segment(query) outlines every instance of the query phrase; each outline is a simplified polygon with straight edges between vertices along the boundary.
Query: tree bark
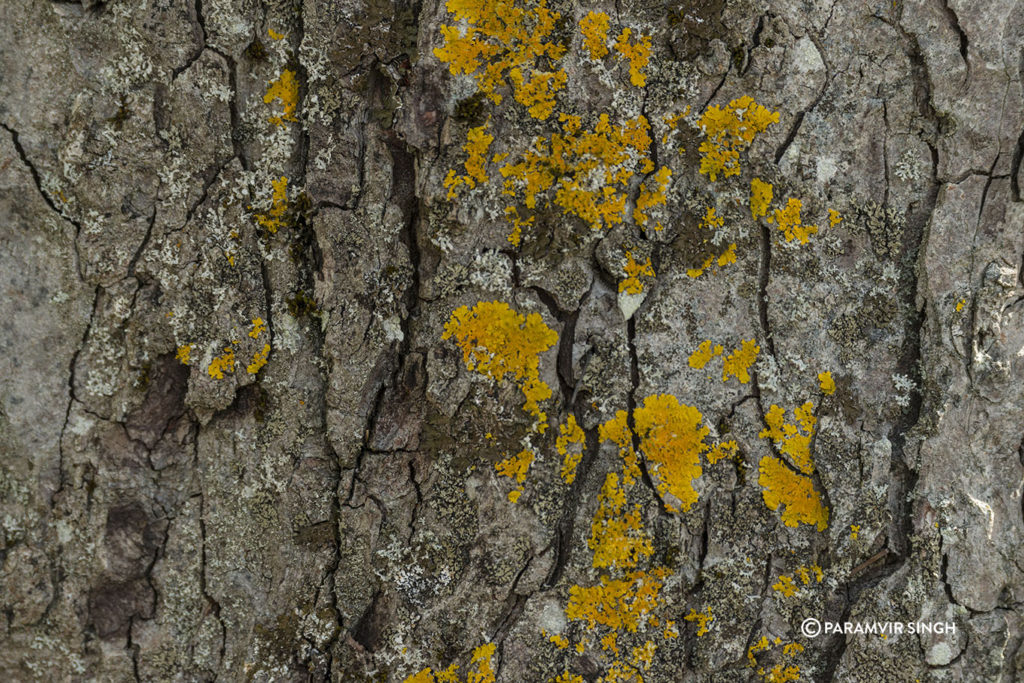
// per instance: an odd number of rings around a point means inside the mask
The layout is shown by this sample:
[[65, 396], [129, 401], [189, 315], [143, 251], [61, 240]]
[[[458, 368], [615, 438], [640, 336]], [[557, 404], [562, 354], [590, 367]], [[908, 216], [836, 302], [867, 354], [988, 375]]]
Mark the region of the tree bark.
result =
[[[1024, 429], [1024, 244], [1021, 163], [1024, 152], [1024, 6], [1016, 2], [701, 0], [675, 5], [638, 2], [382, 3], [371, 0], [30, 0], [0, 3], [0, 277], [0, 453], [0, 678], [7, 680], [246, 680], [435, 681], [454, 664], [458, 681], [1015, 680], [1024, 672]], [[944, 624], [937, 632], [873, 634], [829, 632], [841, 623]], [[473, 29], [491, 51], [470, 58], [451, 46]], [[588, 612], [583, 602], [620, 587], [623, 602]], [[774, 188], [762, 214], [750, 194], [755, 178]], [[482, 66], [507, 60], [489, 85]]]

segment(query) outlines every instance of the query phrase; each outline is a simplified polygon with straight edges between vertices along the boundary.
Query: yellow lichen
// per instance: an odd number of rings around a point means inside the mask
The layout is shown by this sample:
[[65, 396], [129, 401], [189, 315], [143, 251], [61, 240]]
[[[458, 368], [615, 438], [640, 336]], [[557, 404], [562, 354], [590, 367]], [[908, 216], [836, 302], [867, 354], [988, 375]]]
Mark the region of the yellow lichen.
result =
[[277, 180], [271, 180], [272, 191], [271, 206], [267, 213], [261, 213], [254, 215], [257, 223], [271, 233], [275, 233], [285, 224], [288, 207], [287, 195], [288, 177], [282, 176]]
[[764, 456], [759, 463], [759, 485], [763, 488], [762, 497], [767, 507], [772, 510], [777, 510], [781, 504], [786, 507], [781, 516], [785, 526], [796, 527], [800, 523], [815, 525], [820, 532], [827, 528], [828, 510], [822, 503], [820, 496], [816, 490], [810, 477], [795, 472], [775, 456]]
[[860, 525], [851, 525], [851, 529], [850, 538], [851, 540], [855, 540], [858, 538], [861, 527]]
[[609, 15], [603, 12], [590, 11], [579, 23], [580, 31], [584, 38], [583, 44], [591, 59], [598, 60], [607, 55], [609, 51], [607, 45], [610, 22]]
[[643, 71], [649, 63], [651, 52], [651, 36], [641, 36], [637, 42], [631, 44], [632, 28], [625, 27], [616, 39], [614, 47], [621, 57], [629, 61], [630, 82], [637, 87], [644, 87], [646, 83], [646, 76]]
[[651, 474], [657, 481], [657, 488], [662, 495], [670, 495], [679, 502], [678, 507], [673, 500], [666, 501], [666, 505], [671, 511], [689, 510], [698, 497], [692, 483], [701, 476], [700, 455], [709, 449], [703, 438], [709, 433], [709, 428], [702, 425], [703, 416], [696, 408], [679, 403], [675, 396], [665, 394], [647, 397], [643, 405], [634, 411], [636, 430], [640, 438], [640, 449], [651, 464]]
[[772, 585], [772, 589], [784, 597], [790, 597], [795, 594], [798, 590], [792, 578], [787, 575], [780, 575], [778, 582]]
[[[474, 648], [470, 663], [473, 669], [467, 672], [466, 683], [494, 683], [496, 674], [493, 665], [493, 656], [496, 650], [496, 646], [493, 642]], [[402, 683], [459, 683], [457, 672], [459, 666], [452, 664], [444, 670], [434, 673], [430, 668], [426, 668], [413, 675], [406, 678]]]
[[510, 206], [505, 209], [506, 218], [513, 224], [513, 231], [508, 235], [507, 240], [512, 246], [517, 247], [521, 244], [522, 232], [523, 228], [534, 224], [535, 217], [531, 216], [526, 219], [522, 219], [519, 215], [517, 208], [513, 206]]
[[619, 283], [619, 292], [626, 292], [630, 294], [639, 294], [643, 292], [645, 286], [639, 276], [655, 277], [655, 273], [652, 266], [650, 258], [647, 258], [645, 263], [641, 264], [637, 262], [630, 251], [626, 251], [626, 263], [623, 269], [627, 277]]
[[798, 239], [802, 245], [809, 241], [809, 237], [818, 231], [817, 226], [802, 224], [801, 219], [802, 201], [791, 197], [784, 209], [776, 209], [773, 214], [767, 218], [769, 223], [776, 223], [779, 230], [783, 232], [788, 243]]
[[810, 444], [813, 437], [816, 419], [813, 413], [813, 403], [808, 401], [794, 410], [796, 424], [785, 423], [785, 410], [776, 405], [772, 405], [764, 417], [766, 428], [759, 433], [759, 438], [770, 438], [781, 453], [789, 457], [791, 463], [806, 475], [813, 473], [814, 467], [810, 451]]
[[[736, 262], [736, 243], [731, 243], [721, 254], [708, 256], [700, 267], [687, 269], [687, 275], [692, 278], [698, 278], [717, 261], [719, 268]], [[714, 207], [707, 207], [704, 215], [699, 224], [699, 228], [716, 234], [724, 227], [724, 217], [718, 214]]]
[[627, 569], [636, 567], [639, 560], [650, 556], [653, 551], [653, 546], [650, 538], [643, 530], [641, 509], [640, 505], [627, 506], [626, 495], [619, 484], [619, 476], [614, 473], [608, 473], [598, 498], [599, 506], [592, 520], [591, 535], [588, 545], [594, 551], [593, 564], [594, 568], [618, 567]]
[[779, 122], [779, 113], [770, 111], [758, 104], [749, 95], [733, 100], [723, 109], [716, 106], [709, 107], [700, 118], [699, 125], [706, 138], [700, 145], [699, 150], [702, 155], [700, 173], [707, 175], [713, 183], [720, 174], [726, 177], [738, 175], [740, 171], [739, 156], [753, 141], [757, 134], [765, 131], [768, 126]]
[[270, 104], [276, 100], [280, 102], [283, 108], [282, 116], [273, 116], [268, 120], [278, 126], [284, 125], [284, 121], [296, 122], [298, 120], [295, 115], [298, 103], [299, 93], [299, 85], [295, 72], [290, 69], [284, 69], [276, 79], [270, 82], [268, 89], [263, 98], [264, 103]]
[[248, 334], [251, 338], [256, 339], [260, 334], [266, 330], [266, 324], [261, 317], [259, 317], [252, 320], [252, 328]]
[[272, 29], [268, 29], [268, 36], [272, 39], [276, 41], [282, 40], [285, 36], [285, 34], [276, 32]]
[[727, 381], [730, 376], [735, 377], [744, 385], [750, 381], [749, 369], [756, 360], [760, 349], [753, 338], [749, 340], [741, 340], [741, 346], [724, 358], [723, 363], [722, 382]]
[[752, 216], [755, 220], [766, 215], [773, 198], [773, 186], [769, 183], [763, 182], [758, 178], [754, 178], [751, 182], [750, 205]]
[[584, 431], [577, 423], [575, 416], [570, 414], [565, 424], [560, 425], [559, 429], [560, 433], [556, 440], [556, 451], [564, 458], [560, 474], [565, 483], [572, 484], [576, 476], [576, 469], [581, 459], [586, 438]]
[[834, 227], [840, 223], [844, 219], [837, 210], [829, 208], [828, 212], [829, 216], [829, 221], [830, 227]]
[[514, 503], [516, 503], [524, 490], [524, 484], [529, 468], [533, 461], [535, 456], [533, 452], [526, 448], [517, 454], [499, 462], [494, 466], [499, 475], [506, 476], [516, 481], [517, 487], [508, 494], [508, 500]]
[[818, 374], [819, 385], [824, 394], [830, 395], [835, 394], [836, 386], [829, 370]]
[[621, 580], [602, 576], [598, 585], [590, 587], [572, 586], [566, 612], [567, 619], [585, 621], [591, 631], [599, 624], [617, 631], [625, 630], [635, 633], [661, 601], [659, 595], [668, 572], [664, 567], [657, 567], [648, 571], [640, 570], [627, 573]]
[[552, 395], [550, 387], [539, 379], [539, 354], [551, 347], [557, 340], [557, 334], [546, 326], [538, 312], [524, 316], [514, 311], [504, 302], [479, 302], [473, 309], [463, 306], [455, 311], [446, 324], [442, 339], [453, 338], [462, 350], [466, 368], [499, 381], [509, 375], [520, 388], [526, 400], [522, 408], [536, 418], [539, 431], [544, 432], [546, 415], [539, 407], [539, 403]]
[[564, 636], [559, 634], [555, 634], [548, 637], [549, 642], [553, 643], [559, 650], [563, 650], [568, 648], [569, 644], [568, 639]]
[[[635, 223], [642, 227], [648, 223], [649, 217], [646, 212], [653, 207], [666, 204], [667, 200], [665, 192], [672, 174], [671, 170], [666, 166], [662, 166], [651, 178], [654, 183], [654, 189], [649, 188], [649, 181], [641, 184], [639, 194], [636, 200], [633, 215]], [[661, 229], [660, 224], [654, 227], [656, 231]]]
[[208, 367], [208, 373], [212, 378], [219, 379], [223, 379], [225, 372], [234, 373], [235, 359], [234, 349], [230, 346], [224, 348], [224, 353], [214, 358]]
[[582, 676], [576, 674], [572, 674], [568, 671], [564, 671], [564, 672], [555, 679], [554, 678], [554, 683], [584, 683]]
[[706, 340], [699, 345], [697, 349], [690, 354], [688, 362], [691, 368], [702, 369], [712, 358], [722, 355], [724, 348], [719, 344], [715, 344], [713, 349], [711, 340]]
[[265, 344], [262, 350], [256, 352], [253, 357], [251, 362], [247, 367], [247, 374], [257, 374], [262, 367], [267, 363], [268, 356], [271, 349], [270, 344]]
[[503, 97], [497, 90], [503, 83], [512, 82], [514, 99], [528, 107], [531, 115], [537, 118], [546, 118], [553, 108], [555, 92], [565, 86], [566, 77], [563, 71], [549, 72], [533, 68], [541, 61], [557, 62], [565, 54], [565, 47], [552, 36], [561, 14], [548, 9], [546, 0], [536, 0], [525, 7], [511, 0], [447, 0], [447, 9], [459, 25], [441, 25], [444, 46], [434, 49], [435, 56], [448, 66], [453, 75], [465, 74], [473, 76], [480, 91], [495, 104], [501, 104]]
[[453, 199], [456, 195], [456, 191], [459, 186], [464, 185], [471, 189], [487, 181], [488, 177], [486, 170], [487, 154], [494, 137], [486, 133], [487, 123], [478, 127], [470, 128], [467, 134], [467, 142], [462, 146], [467, 155], [467, 159], [464, 163], [465, 175], [458, 175], [454, 170], [450, 170], [444, 181], [444, 187], [448, 190], [447, 199]]
[[190, 355], [193, 344], [185, 344], [177, 348], [176, 359], [180, 361], [183, 365], [190, 365]]
[[[607, 114], [601, 114], [592, 130], [582, 130], [580, 117], [562, 114], [559, 119], [562, 130], [547, 137], [537, 137], [517, 162], [504, 165], [499, 169], [505, 181], [503, 194], [514, 197], [520, 196], [526, 208], [532, 210], [553, 204], [565, 214], [578, 217], [595, 229], [622, 223], [631, 188], [630, 181], [637, 174], [646, 174], [656, 170], [650, 155], [651, 142], [649, 121], [641, 115], [617, 125], [611, 123]], [[655, 174], [656, 178], [667, 180], [667, 176]], [[653, 193], [646, 201], [655, 201]], [[513, 215], [507, 208], [506, 215]]]
[[709, 632], [708, 623], [714, 619], [712, 612], [711, 607], [707, 607], [704, 612], [697, 612], [695, 609], [691, 609], [689, 614], [684, 617], [685, 621], [696, 622], [698, 628], [697, 633], [698, 637], [702, 636]]

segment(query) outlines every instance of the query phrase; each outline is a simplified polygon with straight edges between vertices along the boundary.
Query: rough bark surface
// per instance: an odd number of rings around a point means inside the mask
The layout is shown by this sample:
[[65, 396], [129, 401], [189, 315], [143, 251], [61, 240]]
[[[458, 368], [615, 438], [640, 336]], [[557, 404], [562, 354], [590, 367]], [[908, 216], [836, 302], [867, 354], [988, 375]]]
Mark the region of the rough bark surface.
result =
[[[549, 116], [515, 99], [516, 75], [503, 72], [496, 104], [438, 57], [444, 24], [465, 28], [442, 2], [354, 0], [6, 0], [0, 3], [0, 347], [0, 680], [430, 680], [455, 663], [459, 680], [540, 681], [787, 681], [1016, 681], [1024, 671], [1024, 323], [1024, 180], [1024, 5], [1006, 0], [709, 0], [548, 5], [560, 15], [549, 36], [566, 54], [533, 58], [523, 69], [567, 74]], [[623, 219], [593, 227], [547, 194], [528, 210], [500, 171], [576, 114], [590, 131], [605, 111], [614, 126], [641, 116], [651, 125], [650, 166], [625, 182]], [[538, 354], [546, 431], [523, 406], [523, 381], [490, 378], [468, 366], [448, 323], [456, 309], [496, 300], [558, 333]], [[713, 464], [702, 455], [694, 505], [678, 504], [643, 432], [643, 408], [659, 395], [699, 409], [709, 444], [735, 440], [738, 452]], [[804, 477], [763, 432], [773, 405], [791, 415], [808, 400], [814, 408], [812, 488], [827, 509], [827, 527], [785, 522], [789, 506], [766, 506], [765, 461], [783, 462], [791, 477]], [[780, 116], [741, 153], [741, 175], [711, 180], [701, 169], [701, 113], [747, 95]], [[634, 630], [572, 615], [572, 596], [632, 572], [660, 577], [658, 597]], [[630, 538], [650, 540], [634, 557], [600, 567], [595, 542], [609, 473], [628, 474], [630, 448], [639, 456], [624, 511], [637, 506]], [[804, 245], [750, 212], [752, 178], [774, 184], [776, 209], [795, 196], [818, 231]], [[808, 617], [826, 621], [951, 622], [954, 632], [897, 636], [801, 634]], [[697, 370], [688, 359], [706, 339], [730, 352], [748, 338], [761, 347], [748, 381], [718, 378], [720, 358]], [[468, 135], [481, 128], [492, 137], [483, 180], [445, 188], [449, 171], [470, 178]], [[593, 10], [610, 16], [607, 57], [587, 57], [578, 24]], [[719, 246], [701, 220], [716, 205], [737, 261], [693, 274]], [[571, 414], [583, 432], [575, 480], [565, 482], [557, 439]], [[671, 167], [671, 181], [647, 224], [633, 214], [656, 166]], [[638, 80], [615, 40], [623, 26], [652, 41]], [[526, 448], [535, 456], [521, 485], [495, 467]], [[513, 241], [507, 204], [534, 218]], [[605, 433], [619, 412], [626, 440], [617, 446]], [[818, 386], [821, 373], [832, 372], [834, 394]]]

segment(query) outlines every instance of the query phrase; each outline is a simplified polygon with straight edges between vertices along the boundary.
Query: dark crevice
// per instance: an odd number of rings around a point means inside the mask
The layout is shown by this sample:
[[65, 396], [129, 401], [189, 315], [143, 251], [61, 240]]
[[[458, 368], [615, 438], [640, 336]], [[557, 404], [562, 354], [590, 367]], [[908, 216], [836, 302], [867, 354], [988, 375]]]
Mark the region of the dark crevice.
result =
[[768, 296], [767, 289], [770, 277], [771, 261], [771, 233], [767, 225], [762, 220], [759, 224], [760, 232], [760, 254], [758, 276], [757, 308], [763, 342], [772, 358], [776, 359], [776, 354], [773, 335], [768, 314]]
[[949, 0], [943, 0], [942, 5], [951, 27], [958, 35], [959, 39], [959, 51], [963, 61], [967, 70], [966, 79], [970, 79], [970, 64], [968, 59], [969, 41], [966, 33], [960, 24], [958, 16], [956, 12], [949, 4]]
[[76, 268], [79, 278], [84, 281], [84, 277], [81, 256], [79, 252], [78, 238], [82, 230], [81, 224], [58, 208], [50, 196], [44, 191], [39, 173], [35, 166], [29, 160], [25, 150], [20, 141], [19, 133], [5, 124], [0, 122], [0, 126], [10, 134], [14, 146], [19, 158], [28, 170], [39, 194], [49, 208], [73, 225], [75, 229], [75, 235], [73, 243], [73, 248]]
[[1010, 176], [1011, 180], [1011, 190], [1013, 199], [1016, 203], [1022, 201], [1020, 174], [1021, 166], [1024, 159], [1024, 130], [1022, 130], [1015, 147], [1012, 159]]
[[195, 16], [194, 20], [197, 30], [197, 46], [189, 56], [184, 64], [172, 70], [171, 81], [175, 80], [178, 76], [192, 66], [201, 56], [206, 47], [207, 41], [207, 36], [203, 14], [202, 5], [202, 0], [195, 0], [193, 9]]

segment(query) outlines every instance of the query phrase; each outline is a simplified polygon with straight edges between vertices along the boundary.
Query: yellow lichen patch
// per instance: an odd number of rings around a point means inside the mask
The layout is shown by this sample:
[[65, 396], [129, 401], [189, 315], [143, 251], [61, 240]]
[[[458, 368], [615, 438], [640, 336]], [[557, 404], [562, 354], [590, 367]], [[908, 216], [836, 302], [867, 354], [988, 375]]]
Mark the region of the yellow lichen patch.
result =
[[560, 433], [556, 440], [556, 450], [563, 459], [560, 475], [565, 483], [572, 484], [576, 476], [576, 469], [581, 459], [586, 438], [584, 431], [577, 423], [575, 416], [570, 414], [565, 424], [560, 425], [559, 429]]
[[960, 298], [962, 299], [958, 300], [955, 306], [955, 310], [958, 312], [961, 312], [965, 306], [966, 302], [966, 298]]
[[860, 525], [851, 525], [850, 539], [855, 540], [858, 538], [861, 527]]
[[233, 348], [229, 346], [224, 348], [224, 353], [214, 358], [208, 367], [208, 373], [212, 378], [219, 379], [223, 379], [225, 372], [230, 373], [234, 373], [235, 357]]
[[505, 209], [506, 218], [513, 224], [513, 231], [508, 235], [507, 240], [512, 246], [517, 247], [520, 245], [522, 237], [522, 231], [524, 227], [533, 225], [535, 217], [531, 216], [526, 219], [522, 219], [519, 215], [518, 211], [515, 206], [510, 206]]
[[190, 365], [190, 355], [193, 344], [185, 344], [177, 348], [176, 359], [184, 365]]
[[635, 667], [641, 668], [645, 671], [649, 670], [653, 662], [653, 658], [657, 648], [655, 644], [651, 641], [646, 641], [643, 645], [632, 648], [631, 653], [631, 664]]
[[[473, 669], [467, 672], [466, 683], [494, 683], [496, 673], [493, 667], [493, 656], [496, 650], [496, 646], [493, 642], [474, 648], [471, 660], [471, 665]], [[459, 683], [460, 679], [457, 674], [458, 666], [452, 663], [448, 668], [435, 674], [430, 668], [426, 668], [415, 674], [404, 679], [403, 683]]]
[[637, 174], [647, 174], [656, 170], [650, 155], [651, 142], [649, 121], [641, 115], [617, 125], [610, 123], [608, 114], [601, 114], [592, 130], [582, 130], [580, 117], [562, 114], [559, 119], [562, 130], [547, 137], [537, 137], [517, 162], [502, 166], [500, 172], [505, 180], [503, 194], [521, 198], [526, 208], [531, 210], [553, 204], [566, 215], [576, 216], [595, 229], [622, 223], [631, 188], [630, 181]]
[[809, 240], [810, 235], [817, 233], [818, 229], [816, 225], [808, 225], [802, 224], [801, 219], [802, 201], [791, 197], [784, 209], [776, 209], [773, 214], [767, 218], [769, 223], [776, 223], [779, 230], [783, 232], [788, 243], [798, 239], [801, 244], [806, 244]]
[[731, 441], [721, 442], [715, 445], [705, 456], [710, 464], [714, 464], [725, 458], [736, 458], [739, 454], [738, 445], [735, 441]]
[[[646, 226], [649, 220], [647, 211], [657, 206], [666, 204], [666, 190], [672, 174], [671, 170], [666, 166], [662, 166], [648, 181], [641, 184], [639, 194], [636, 200], [633, 215], [635, 223], [641, 227]], [[648, 186], [653, 179], [654, 187], [653, 190]], [[656, 231], [661, 229], [660, 224], [655, 227]]]
[[791, 576], [785, 575], [780, 575], [779, 580], [771, 587], [775, 592], [779, 593], [784, 597], [790, 597], [796, 593], [798, 589]]
[[[755, 655], [773, 649], [777, 646], [782, 644], [781, 638], [776, 638], [773, 642], [763, 635], [760, 640], [749, 648], [747, 654], [748, 666], [757, 670], [759, 676], [768, 683], [786, 683], [799, 680], [799, 667], [782, 663], [777, 664], [767, 670], [759, 665]], [[782, 646], [782, 656], [791, 658], [803, 651], [803, 647], [797, 643], [790, 643]]]
[[814, 580], [819, 584], [823, 579], [824, 573], [821, 567], [816, 564], [806, 566], [802, 566], [798, 567], [795, 573], [803, 585], [810, 585], [811, 581]]
[[[687, 275], [692, 278], [698, 278], [717, 261], [719, 268], [736, 262], [736, 243], [732, 243], [718, 256], [713, 255], [709, 256], [700, 267], [687, 269]], [[714, 207], [708, 207], [698, 227], [703, 230], [707, 230], [717, 234], [724, 225], [724, 217], [718, 214]]]
[[565, 671], [554, 680], [554, 683], [584, 683], [582, 676], [575, 674], [571, 674], [569, 671]]
[[465, 74], [473, 76], [479, 90], [495, 104], [500, 104], [503, 98], [496, 90], [507, 81], [512, 82], [514, 98], [528, 107], [532, 116], [545, 119], [553, 109], [555, 92], [564, 87], [566, 80], [564, 72], [548, 72], [533, 69], [541, 61], [557, 62], [565, 54], [565, 47], [552, 36], [561, 14], [548, 9], [546, 0], [537, 0], [524, 7], [513, 0], [448, 0], [447, 9], [459, 25], [442, 25], [443, 46], [434, 50], [435, 56], [448, 66], [453, 75]]
[[539, 354], [551, 347], [557, 340], [557, 333], [546, 326], [538, 312], [523, 316], [510, 308], [506, 302], [480, 302], [471, 309], [464, 305], [455, 311], [446, 324], [442, 339], [454, 338], [463, 353], [463, 360], [467, 368], [498, 381], [510, 376], [519, 386], [526, 400], [523, 409], [536, 418], [539, 431], [544, 432], [546, 415], [539, 407], [539, 403], [552, 395], [550, 387], [539, 379]]
[[285, 34], [276, 32], [272, 29], [268, 29], [268, 36], [272, 39], [276, 41], [282, 40], [285, 36]]
[[651, 473], [657, 480], [657, 488], [662, 495], [670, 495], [680, 502], [678, 506], [671, 500], [665, 502], [670, 511], [689, 510], [698, 497], [692, 483], [701, 475], [700, 455], [709, 449], [703, 438], [709, 433], [709, 428], [702, 425], [703, 416], [696, 408], [679, 403], [676, 397], [665, 394], [647, 397], [643, 405], [634, 411], [635, 426], [640, 439], [640, 449], [652, 466]]
[[564, 636], [559, 634], [555, 634], [548, 637], [548, 641], [552, 643], [560, 650], [564, 650], [568, 648], [569, 644], [569, 640]]
[[837, 210], [829, 208], [828, 212], [829, 218], [829, 223], [830, 227], [834, 227], [838, 225], [843, 219], [843, 218]]
[[298, 120], [295, 115], [298, 103], [299, 91], [299, 85], [295, 72], [290, 69], [284, 69], [276, 79], [270, 82], [268, 89], [263, 98], [264, 103], [271, 104], [276, 100], [280, 102], [283, 108], [281, 116], [273, 116], [269, 118], [270, 122], [280, 126], [286, 121], [296, 122]]
[[267, 363], [268, 356], [271, 349], [270, 344], [265, 344], [262, 350], [256, 352], [253, 357], [251, 362], [247, 367], [247, 374], [257, 374], [262, 367]]
[[632, 444], [633, 435], [628, 425], [628, 414], [621, 410], [616, 412], [615, 416], [599, 426], [598, 433], [600, 442], [611, 441], [619, 446], [620, 456], [623, 461], [623, 477], [622, 482], [624, 486], [631, 486], [640, 474], [636, 453]]
[[741, 346], [724, 358], [723, 365], [722, 382], [727, 381], [730, 376], [735, 377], [744, 385], [750, 381], [749, 369], [756, 360], [760, 350], [754, 339], [741, 340]]
[[616, 39], [614, 47], [621, 57], [629, 61], [630, 82], [637, 87], [644, 87], [646, 83], [646, 76], [643, 71], [649, 63], [651, 52], [651, 36], [641, 36], [637, 42], [630, 42], [632, 34], [632, 29], [625, 27]]
[[643, 292], [645, 286], [639, 276], [656, 277], [649, 257], [645, 263], [641, 264], [637, 262], [630, 251], [626, 251], [626, 263], [623, 269], [627, 277], [619, 282], [619, 292], [626, 292], [630, 294], [639, 294]]
[[785, 411], [777, 405], [772, 405], [764, 416], [766, 427], [759, 434], [759, 438], [770, 438], [781, 453], [787, 456], [792, 464], [805, 474], [813, 474], [814, 466], [810, 451], [810, 444], [813, 436], [816, 419], [813, 414], [813, 403], [809, 400], [793, 411], [797, 424], [790, 424], [785, 422]]
[[530, 115], [535, 119], [544, 120], [549, 117], [555, 107], [554, 93], [564, 88], [568, 78], [564, 71], [547, 72], [533, 71], [529, 78], [523, 75], [522, 69], [514, 68], [508, 73], [513, 86], [515, 100], [526, 107]]
[[827, 395], [831, 395], [835, 393], [836, 389], [836, 386], [830, 371], [826, 371], [818, 374], [819, 385], [823, 393]]
[[248, 334], [251, 338], [256, 339], [260, 334], [266, 330], [266, 324], [261, 317], [252, 320], [252, 328]]
[[768, 126], [779, 122], [779, 115], [758, 104], [749, 95], [731, 101], [724, 109], [714, 106], [709, 107], [700, 118], [699, 125], [706, 138], [700, 145], [699, 150], [702, 155], [700, 173], [707, 175], [713, 183], [720, 174], [726, 177], [738, 175], [740, 171], [739, 156], [753, 141], [757, 134], [765, 131]]
[[287, 196], [288, 178], [282, 175], [278, 180], [271, 180], [272, 191], [271, 206], [267, 213], [260, 213], [255, 216], [257, 223], [271, 233], [276, 233], [285, 223], [288, 206]]
[[583, 43], [591, 59], [598, 60], [607, 55], [609, 51], [607, 45], [610, 22], [609, 15], [603, 12], [590, 11], [579, 23], [580, 31], [584, 38]]
[[517, 487], [508, 494], [508, 500], [514, 503], [516, 503], [524, 490], [524, 484], [529, 468], [535, 457], [533, 452], [526, 448], [517, 454], [497, 463], [495, 469], [499, 475], [506, 476], [516, 481]]
[[626, 495], [619, 484], [619, 476], [614, 473], [608, 473], [598, 498], [599, 504], [591, 525], [591, 535], [588, 545], [594, 551], [593, 564], [595, 568], [616, 567], [630, 569], [636, 567], [639, 560], [650, 556], [653, 551], [653, 547], [650, 537], [644, 532], [640, 505], [627, 506]]
[[706, 340], [699, 345], [697, 349], [690, 354], [688, 362], [690, 366], [695, 369], [702, 369], [713, 358], [721, 355], [724, 350], [720, 344], [716, 344], [713, 348], [711, 340]]
[[763, 182], [758, 178], [754, 178], [751, 182], [750, 205], [752, 216], [755, 220], [760, 217], [766, 216], [773, 197], [773, 186], [769, 183]]
[[763, 488], [762, 495], [766, 506], [772, 510], [777, 510], [781, 504], [786, 507], [782, 514], [782, 521], [786, 526], [795, 527], [800, 523], [815, 525], [820, 532], [827, 528], [828, 516], [828, 509], [823, 505], [810, 477], [795, 472], [777, 458], [772, 456], [764, 456], [759, 462], [759, 485]]
[[702, 636], [709, 632], [708, 623], [714, 619], [711, 608], [707, 607], [704, 612], [698, 612], [694, 609], [691, 609], [689, 614], [684, 617], [685, 621], [696, 622], [698, 628], [697, 633], [698, 637]]
[[661, 604], [659, 595], [668, 572], [664, 567], [657, 567], [648, 571], [639, 570], [627, 573], [621, 580], [602, 576], [598, 585], [590, 587], [572, 586], [566, 612], [567, 619], [585, 621], [591, 631], [599, 624], [617, 631], [626, 630], [630, 632], [636, 632], [653, 610]]
[[453, 170], [449, 170], [443, 184], [448, 191], [447, 198], [452, 200], [456, 195], [456, 190], [459, 186], [464, 185], [471, 189], [487, 181], [488, 177], [486, 170], [487, 156], [490, 145], [495, 137], [486, 133], [487, 123], [478, 127], [470, 128], [467, 134], [467, 142], [462, 146], [467, 155], [467, 159], [464, 163], [465, 175], [459, 175]]

